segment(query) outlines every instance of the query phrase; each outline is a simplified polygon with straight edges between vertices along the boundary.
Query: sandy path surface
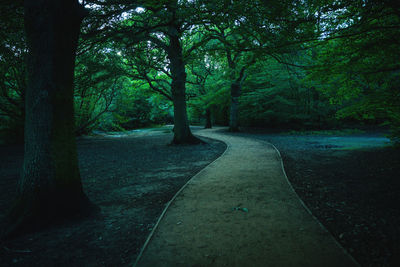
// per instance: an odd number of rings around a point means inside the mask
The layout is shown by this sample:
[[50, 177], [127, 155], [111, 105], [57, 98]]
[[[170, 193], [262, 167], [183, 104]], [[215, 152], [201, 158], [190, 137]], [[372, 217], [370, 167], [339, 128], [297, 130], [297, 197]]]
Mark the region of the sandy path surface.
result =
[[197, 134], [226, 142], [229, 146], [223, 155], [191, 179], [187, 185], [173, 201], [159, 223], [138, 261], [136, 266], [325, 266], [358, 266], [355, 262], [333, 238], [305, 208], [288, 183], [283, 170], [280, 156], [273, 146], [265, 142], [246, 138], [226, 135], [217, 130], [201, 130]]

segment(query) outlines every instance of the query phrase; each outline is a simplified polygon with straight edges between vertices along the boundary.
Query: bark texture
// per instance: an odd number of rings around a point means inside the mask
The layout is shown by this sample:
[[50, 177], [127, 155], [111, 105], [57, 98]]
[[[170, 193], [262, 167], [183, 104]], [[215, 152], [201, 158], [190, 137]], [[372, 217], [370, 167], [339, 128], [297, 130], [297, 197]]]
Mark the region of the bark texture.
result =
[[186, 99], [186, 79], [185, 64], [183, 60], [182, 48], [177, 28], [171, 28], [169, 37], [170, 41], [168, 49], [168, 57], [170, 61], [170, 66], [172, 78], [172, 83], [171, 85], [174, 108], [174, 138], [172, 142], [174, 144], [196, 144], [201, 142], [201, 140], [194, 136], [191, 132], [187, 116]]
[[205, 128], [207, 129], [211, 129], [212, 127], [212, 123], [211, 110], [212, 109], [208, 108], [206, 110], [206, 121]]
[[239, 112], [239, 99], [241, 91], [241, 85], [240, 81], [236, 81], [231, 84], [231, 99], [230, 114], [229, 127], [229, 131], [234, 132], [238, 132], [239, 130], [238, 114]]
[[32, 0], [25, 2], [25, 27], [29, 51], [28, 72], [28, 85], [26, 95], [25, 148], [23, 169], [18, 190], [18, 197], [10, 213], [10, 227], [7, 234], [15, 234], [20, 232], [33, 230], [57, 219], [92, 210], [93, 208], [83, 191], [79, 172], [74, 131], [73, 95], [73, 77], [76, 51], [81, 22], [85, 14], [85, 10], [74, 0], [65, 1], [61, 0]]

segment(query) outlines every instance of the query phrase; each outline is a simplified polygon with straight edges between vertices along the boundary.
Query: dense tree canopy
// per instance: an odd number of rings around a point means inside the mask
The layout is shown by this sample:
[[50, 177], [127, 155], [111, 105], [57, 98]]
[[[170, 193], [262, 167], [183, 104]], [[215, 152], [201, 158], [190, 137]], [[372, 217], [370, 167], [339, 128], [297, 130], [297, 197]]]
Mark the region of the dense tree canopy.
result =
[[[344, 121], [357, 120], [363, 123], [386, 123], [398, 129], [398, 55], [399, 7], [395, 1], [201, 1], [91, 1], [82, 2], [90, 13], [82, 25], [75, 72], [75, 101], [76, 133], [85, 134], [95, 129], [122, 129], [172, 121], [174, 101], [183, 124], [182, 131], [190, 135], [185, 120], [197, 123], [210, 116], [220, 124], [230, 123], [233, 131], [240, 125], [276, 126], [311, 127], [331, 127]], [[26, 85], [26, 49], [21, 6], [10, 9], [4, 3], [2, 26], [1, 70], [2, 74], [0, 104], [3, 139], [22, 138], [24, 111], [24, 93]], [[137, 108], [121, 103], [124, 95], [150, 113], [146, 119], [132, 110]], [[181, 104], [176, 88], [184, 93], [184, 100], [188, 101], [188, 110]]]
[[[357, 0], [269, 1], [219, 0], [144, 0], [138, 1], [118, 0], [56, 1], [42, 0], [38, 1], [25, 1], [25, 9], [21, 1], [3, 1], [0, 5], [0, 130], [2, 142], [22, 142], [25, 128], [25, 164], [21, 186], [21, 196], [13, 215], [29, 217], [33, 208], [25, 203], [43, 202], [51, 195], [75, 195], [74, 200], [57, 202], [68, 210], [85, 198], [81, 188], [73, 134], [89, 134], [95, 130], [126, 130], [156, 124], [174, 123], [174, 144], [200, 142], [191, 132], [189, 124], [205, 123], [208, 128], [214, 123], [229, 125], [231, 131], [238, 131], [240, 126], [284, 127], [298, 129], [339, 127], [346, 122], [376, 125], [386, 124], [391, 127], [393, 140], [400, 141], [400, 51], [400, 6], [397, 1]], [[25, 186], [44, 182], [48, 190], [43, 194]], [[68, 170], [69, 177], [60, 176], [60, 170]]]

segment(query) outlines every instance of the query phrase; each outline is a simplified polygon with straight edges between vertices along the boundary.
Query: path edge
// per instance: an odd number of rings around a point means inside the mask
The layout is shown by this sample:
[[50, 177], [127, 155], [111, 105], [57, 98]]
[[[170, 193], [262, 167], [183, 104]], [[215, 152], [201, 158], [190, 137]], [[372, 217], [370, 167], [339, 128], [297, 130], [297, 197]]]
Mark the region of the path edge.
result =
[[347, 250], [339, 243], [327, 229], [318, 219], [311, 211], [297, 193], [291, 183], [288, 177], [284, 167], [284, 163], [280, 152], [275, 145], [267, 141], [264, 141], [268, 144], [272, 146], [277, 153], [281, 164], [281, 168], [284, 175], [285, 179], [291, 190], [297, 197], [303, 207], [312, 217], [319, 225], [321, 228], [329, 234], [334, 242], [344, 253], [344, 254], [348, 256], [355, 265], [360, 266], [361, 266]]
[[226, 154], [226, 152], [230, 149], [231, 145], [228, 143], [224, 141], [218, 139], [202, 136], [204, 135], [199, 135], [199, 136], [211, 139], [212, 140], [221, 142], [225, 144], [226, 148], [224, 152], [218, 157], [214, 160], [208, 164], [202, 169], [190, 178], [175, 194], [167, 203], [159, 217], [156, 223], [152, 229], [141, 249], [141, 250], [136, 259], [134, 265], [133, 263], [133, 267], [136, 267], [139, 263], [147, 247], [159, 225], [162, 219], [164, 218], [165, 214], [171, 205], [178, 196], [187, 186], [191, 181], [201, 173], [210, 165], [217, 161]]

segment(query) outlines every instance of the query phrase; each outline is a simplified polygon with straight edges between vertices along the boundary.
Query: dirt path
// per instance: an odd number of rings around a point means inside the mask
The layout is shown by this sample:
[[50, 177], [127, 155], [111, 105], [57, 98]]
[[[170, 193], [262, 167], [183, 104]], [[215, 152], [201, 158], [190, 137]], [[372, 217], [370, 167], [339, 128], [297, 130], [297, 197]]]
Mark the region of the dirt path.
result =
[[282, 167], [279, 153], [268, 143], [241, 137], [228, 136], [215, 130], [198, 131], [200, 135], [224, 141], [228, 144], [228, 149], [221, 157], [197, 174], [178, 195], [171, 204], [161, 220], [138, 262], [137, 266], [325, 266], [358, 266], [344, 250], [304, 207], [288, 183]]

